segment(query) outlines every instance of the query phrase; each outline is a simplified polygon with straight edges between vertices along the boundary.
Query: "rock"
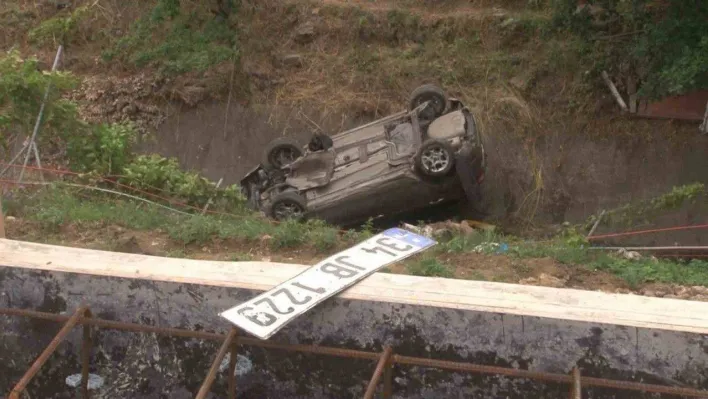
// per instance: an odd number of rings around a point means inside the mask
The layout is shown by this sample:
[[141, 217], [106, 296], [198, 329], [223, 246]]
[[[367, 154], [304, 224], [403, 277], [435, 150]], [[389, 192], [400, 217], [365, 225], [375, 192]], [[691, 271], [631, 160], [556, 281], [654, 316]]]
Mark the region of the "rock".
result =
[[8, 216], [4, 219], [9, 222], [13, 222], [16, 221], [16, 218], [12, 216]]
[[118, 238], [116, 246], [114, 247], [114, 251], [117, 252], [135, 254], [146, 254], [142, 249], [139, 244], [137, 238], [132, 235], [126, 238]]
[[313, 41], [315, 37], [315, 29], [314, 24], [310, 21], [306, 21], [295, 28], [294, 34], [294, 38], [296, 42], [303, 44], [308, 43]]
[[642, 255], [635, 251], [627, 251], [627, 250], [623, 248], [617, 251], [618, 254], [626, 259], [631, 260], [638, 260], [642, 258]]
[[521, 91], [526, 91], [529, 87], [529, 80], [523, 77], [519, 76], [514, 76], [516, 77], [511, 78], [509, 82], [513, 87]]
[[289, 55], [284, 55], [280, 60], [282, 65], [288, 67], [301, 67], [304, 65], [303, 58], [300, 54], [287, 54]]
[[460, 232], [465, 235], [470, 235], [474, 233], [476, 231], [470, 226], [468, 221], [464, 220], [459, 225]]
[[541, 273], [538, 277], [532, 277], [520, 280], [518, 284], [531, 285], [536, 285], [552, 287], [556, 288], [560, 288], [565, 287], [567, 281], [551, 275], [545, 273]]
[[512, 17], [508, 17], [510, 18], [505, 19], [500, 25], [501, 28], [506, 28], [515, 25], [518, 21], [518, 20]]
[[691, 291], [692, 291], [694, 295], [708, 295], [708, 287], [700, 286], [695, 286], [691, 287]]
[[687, 299], [692, 298], [693, 294], [691, 289], [687, 287], [680, 287], [676, 292], [675, 294], [678, 298], [683, 299]]

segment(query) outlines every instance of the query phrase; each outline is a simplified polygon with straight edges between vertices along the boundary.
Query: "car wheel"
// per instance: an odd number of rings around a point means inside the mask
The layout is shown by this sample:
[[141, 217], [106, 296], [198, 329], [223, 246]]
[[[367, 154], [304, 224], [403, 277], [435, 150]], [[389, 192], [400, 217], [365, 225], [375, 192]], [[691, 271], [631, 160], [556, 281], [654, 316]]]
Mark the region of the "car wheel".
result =
[[426, 109], [422, 111], [421, 116], [425, 119], [431, 120], [443, 115], [448, 106], [448, 101], [447, 97], [442, 89], [435, 85], [430, 84], [426, 84], [415, 89], [411, 94], [409, 104], [410, 110], [412, 110], [429, 100], [429, 105]]
[[279, 169], [293, 162], [298, 158], [303, 155], [303, 150], [296, 141], [290, 138], [284, 137], [272, 141], [265, 147], [262, 163], [267, 167], [274, 169]]
[[454, 152], [448, 143], [438, 140], [426, 140], [415, 155], [414, 160], [416, 169], [425, 176], [436, 177], [441, 177], [447, 175], [452, 171], [454, 164]]
[[306, 207], [306, 201], [304, 197], [296, 192], [292, 191], [286, 191], [276, 195], [274, 199], [271, 202], [268, 214], [274, 219], [280, 221], [291, 219], [301, 219], [305, 213]]

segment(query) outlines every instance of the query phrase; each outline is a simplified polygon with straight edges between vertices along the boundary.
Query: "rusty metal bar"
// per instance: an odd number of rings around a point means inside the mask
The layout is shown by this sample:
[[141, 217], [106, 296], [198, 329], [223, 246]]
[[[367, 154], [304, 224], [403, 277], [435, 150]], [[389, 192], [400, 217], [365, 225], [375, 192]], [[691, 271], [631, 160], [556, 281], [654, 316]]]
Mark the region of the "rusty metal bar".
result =
[[371, 380], [370, 381], [364, 396], [364, 399], [373, 399], [378, 383], [386, 367], [389, 363], [393, 352], [391, 347], [386, 347], [380, 357]]
[[568, 375], [539, 372], [501, 367], [480, 365], [474, 364], [414, 357], [394, 355], [393, 362], [398, 364], [436, 368], [459, 371], [476, 373], [505, 375], [511, 377], [516, 377], [541, 380], [543, 381], [569, 384], [572, 378]]
[[[89, 399], [89, 394], [88, 385], [89, 371], [90, 353], [92, 344], [91, 333], [91, 326], [85, 323], [83, 326], [82, 351], [82, 372], [81, 383], [83, 395], [84, 399]], [[84, 313], [84, 316], [88, 318], [93, 317], [88, 307]]]
[[242, 338], [239, 340], [242, 345], [291, 351], [306, 353], [319, 354], [348, 358], [352, 358], [366, 360], [377, 360], [381, 356], [377, 353], [373, 352], [326, 347], [313, 345], [290, 344], [286, 344], [271, 342], [253, 338]]
[[679, 396], [702, 398], [708, 398], [708, 391], [703, 391], [690, 388], [674, 387], [650, 384], [637, 383], [633, 382], [589, 377], [581, 377], [581, 381], [584, 386], [592, 386], [624, 390], [643, 391], [653, 393], [660, 393]]
[[[514, 377], [533, 379], [550, 382], [571, 384], [573, 378], [569, 375], [549, 373], [481, 365], [404, 356], [394, 355], [392, 359], [394, 363], [418, 366], [487, 374], [496, 374]], [[581, 383], [585, 386], [593, 386], [625, 390], [642, 391], [652, 393], [662, 393], [671, 395], [704, 398], [708, 398], [708, 391], [686, 388], [638, 383], [581, 376]]]
[[581, 386], [581, 377], [579, 367], [575, 366], [572, 371], [573, 382], [572, 383], [570, 399], [582, 399]]
[[383, 378], [384, 379], [383, 394], [383, 399], [391, 399], [393, 391], [392, 387], [393, 371], [393, 364], [390, 357], [385, 367]]
[[239, 338], [240, 337], [236, 336], [231, 346], [230, 358], [229, 365], [228, 390], [228, 399], [236, 399], [236, 375], [235, 377], [237, 361], [238, 343]]
[[222, 362], [226, 354], [232, 346], [234, 338], [238, 335], [238, 330], [233, 327], [224, 340], [210, 369], [202, 385], [195, 398], [196, 399], [204, 399], [208, 394], [219, 370], [221, 362]]
[[10, 399], [19, 398], [33, 377], [38, 373], [40, 369], [46, 362], [50, 356], [54, 353], [58, 346], [66, 337], [78, 323], [81, 317], [87, 309], [86, 307], [79, 307], [67, 321], [65, 324], [31, 366], [16, 385], [14, 387], [9, 395]]
[[[127, 331], [164, 334], [183, 337], [218, 340], [222, 341], [227, 337], [222, 334], [171, 328], [156, 327], [137, 324], [111, 321], [81, 316], [79, 310], [72, 317], [35, 311], [5, 308], [0, 308], [0, 315], [22, 316], [43, 319], [58, 322], [67, 322], [73, 319], [75, 324], [87, 325]], [[569, 375], [540, 372], [474, 364], [396, 355], [391, 355], [391, 364], [399, 364], [487, 374], [497, 374], [512, 377], [525, 378], [558, 383], [572, 384], [574, 378]], [[580, 380], [584, 386], [593, 386], [624, 390], [640, 391], [701, 398], [708, 398], [708, 391], [686, 388], [639, 383], [581, 376]], [[380, 354], [372, 352], [306, 345], [295, 345], [278, 343], [243, 337], [239, 339], [239, 345], [244, 345], [291, 351], [370, 360], [376, 360], [380, 358]], [[11, 394], [10, 399], [18, 397]]]
[[4, 218], [2, 202], [2, 190], [0, 190], [0, 239], [2, 239], [6, 238], [6, 236], [4, 224], [5, 218]]

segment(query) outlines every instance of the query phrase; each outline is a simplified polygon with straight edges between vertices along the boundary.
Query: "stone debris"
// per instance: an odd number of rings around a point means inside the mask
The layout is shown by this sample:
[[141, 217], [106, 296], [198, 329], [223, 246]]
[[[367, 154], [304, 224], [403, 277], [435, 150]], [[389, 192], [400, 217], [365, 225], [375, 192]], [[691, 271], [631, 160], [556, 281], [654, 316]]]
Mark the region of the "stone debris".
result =
[[303, 57], [299, 54], [288, 54], [281, 57], [280, 61], [283, 66], [290, 67], [301, 67], [305, 64], [304, 63]]
[[421, 235], [435, 239], [448, 240], [457, 235], [468, 236], [477, 232], [477, 230], [483, 230], [490, 231], [496, 229], [493, 225], [481, 222], [464, 220], [459, 223], [447, 220], [449, 221], [440, 222], [422, 226], [416, 226], [406, 223], [401, 224], [403, 228]]
[[618, 255], [626, 259], [631, 260], [638, 260], [642, 258], [642, 256], [639, 252], [633, 251], [627, 251], [627, 250], [623, 248], [617, 251]]
[[527, 285], [531, 285], [544, 286], [556, 288], [562, 288], [566, 286], [567, 280], [556, 277], [545, 273], [541, 273], [538, 277], [531, 277], [520, 280], [518, 284]]
[[[103, 386], [104, 382], [104, 378], [98, 375], [94, 374], [89, 374], [88, 383], [88, 390], [94, 390], [98, 389]], [[81, 385], [82, 377], [80, 373], [71, 375], [66, 378], [65, 383], [69, 386], [73, 388], [77, 388]]]
[[[252, 370], [253, 366], [252, 361], [246, 357], [241, 355], [237, 354], [237, 358], [235, 370], [235, 376], [242, 376], [248, 373]], [[219, 370], [221, 372], [226, 372], [228, 369], [230, 361], [230, 353], [227, 353], [220, 365]]]
[[640, 294], [646, 296], [667, 298], [676, 299], [683, 299], [699, 301], [708, 301], [708, 287], [698, 286], [663, 285], [655, 286], [644, 288], [639, 291]]
[[294, 34], [295, 36], [295, 41], [302, 44], [308, 43], [314, 40], [315, 36], [315, 28], [314, 23], [310, 21], [306, 21], [298, 26], [295, 30]]

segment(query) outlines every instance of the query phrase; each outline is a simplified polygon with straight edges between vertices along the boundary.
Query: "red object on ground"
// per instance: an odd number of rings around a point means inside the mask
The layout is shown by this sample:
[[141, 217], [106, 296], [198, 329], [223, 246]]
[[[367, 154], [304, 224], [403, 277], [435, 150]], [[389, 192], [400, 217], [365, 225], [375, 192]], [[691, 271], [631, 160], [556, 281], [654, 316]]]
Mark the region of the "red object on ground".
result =
[[708, 90], [699, 90], [694, 92], [679, 96], [667, 97], [659, 101], [650, 103], [640, 102], [636, 115], [651, 118], [664, 118], [703, 121], [708, 100]]

